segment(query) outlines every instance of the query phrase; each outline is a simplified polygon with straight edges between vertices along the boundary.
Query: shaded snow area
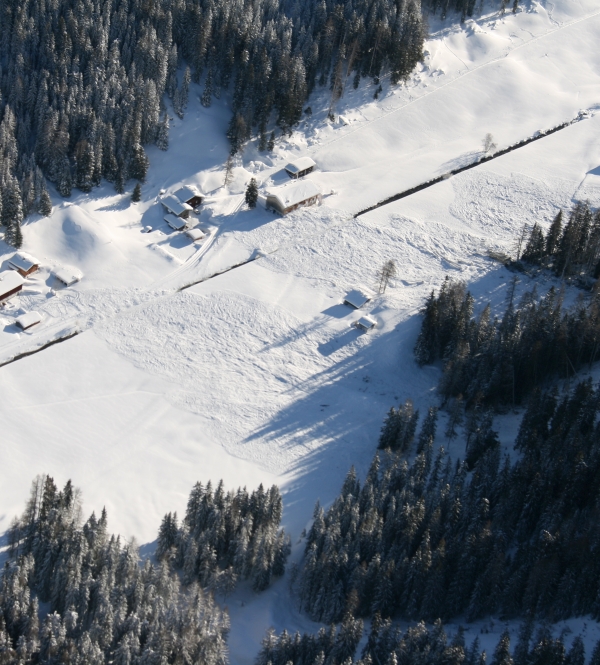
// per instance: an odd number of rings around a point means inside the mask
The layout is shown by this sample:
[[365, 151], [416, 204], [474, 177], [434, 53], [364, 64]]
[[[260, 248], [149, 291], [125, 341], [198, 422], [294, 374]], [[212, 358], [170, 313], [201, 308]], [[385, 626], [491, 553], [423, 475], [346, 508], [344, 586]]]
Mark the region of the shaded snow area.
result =
[[[235, 161], [232, 183], [223, 188], [229, 114], [225, 95], [206, 110], [198, 102], [202, 87], [192, 85], [187, 116], [173, 119], [169, 151], [149, 150], [151, 165], [139, 204], [130, 203], [131, 190], [119, 196], [108, 183], [88, 194], [74, 193], [68, 202], [56, 197], [51, 218], [32, 217], [23, 227], [25, 250], [40, 259], [41, 270], [27, 278], [23, 291], [0, 310], [0, 364], [75, 331], [78, 336], [1, 367], [0, 533], [22, 509], [34, 475], [49, 472], [61, 486], [69, 477], [83, 492], [85, 514], [107, 506], [110, 530], [150, 546], [166, 511], [183, 512], [193, 483], [223, 478], [227, 487], [279, 483], [284, 497], [283, 525], [293, 538], [292, 561], [302, 555], [301, 531], [310, 521], [317, 498], [325, 506], [334, 499], [351, 464], [364, 478], [387, 410], [410, 397], [421, 411], [436, 402], [440, 367], [418, 368], [412, 356], [423, 300], [449, 276], [467, 281], [478, 313], [490, 300], [495, 313], [502, 311], [513, 274], [489, 257], [490, 252], [512, 253], [523, 224], [548, 226], [559, 209], [568, 210], [578, 198], [600, 206], [600, 9], [596, 0], [552, 2], [529, 2], [516, 15], [491, 13], [462, 25], [434, 20], [425, 60], [406, 84], [394, 87], [382, 78], [383, 93], [374, 101], [375, 85], [366, 80], [354, 91], [350, 79], [332, 122], [327, 119], [330, 90], [318, 89], [310, 101], [312, 111], [289, 137], [279, 138], [274, 154], [259, 153], [253, 140]], [[318, 626], [297, 613], [286, 576], [259, 596], [243, 586], [227, 601], [232, 619], [231, 664], [252, 664], [266, 628], [316, 630]], [[282, 166], [299, 156], [312, 156], [318, 167], [308, 176], [323, 192], [323, 204], [282, 217], [260, 207], [248, 211], [242, 195], [251, 176], [259, 181], [260, 191], [288, 182]], [[590, 115], [563, 130], [411, 196], [356, 218], [354, 214], [385, 198], [482, 156], [482, 138], [490, 131], [501, 148], [574, 117], [584, 108]], [[207, 233], [199, 243], [167, 227], [158, 197], [185, 184], [198, 186], [208, 196], [189, 222]], [[467, 640], [478, 634], [489, 654], [505, 624], [489, 620], [468, 626]], [[520, 414], [510, 413], [496, 420], [504, 450], [511, 454]], [[599, 637], [597, 623], [582, 619], [555, 626], [573, 636], [584, 630], [589, 645]], [[353, 288], [374, 291], [374, 298], [358, 311], [341, 304]], [[391, 258], [399, 270], [384, 294], [378, 294], [378, 269]], [[52, 272], [61, 268], [80, 270], [83, 279], [69, 288], [59, 285]], [[40, 312], [41, 323], [22, 333], [15, 319], [29, 311]], [[377, 321], [374, 330], [362, 334], [352, 324], [365, 314]], [[0, 240], [0, 266], [5, 269], [13, 251]], [[535, 286], [530, 278], [521, 274], [516, 297]], [[536, 282], [541, 293], [559, 282], [546, 275]], [[460, 445], [452, 441], [450, 454], [461, 455]]]

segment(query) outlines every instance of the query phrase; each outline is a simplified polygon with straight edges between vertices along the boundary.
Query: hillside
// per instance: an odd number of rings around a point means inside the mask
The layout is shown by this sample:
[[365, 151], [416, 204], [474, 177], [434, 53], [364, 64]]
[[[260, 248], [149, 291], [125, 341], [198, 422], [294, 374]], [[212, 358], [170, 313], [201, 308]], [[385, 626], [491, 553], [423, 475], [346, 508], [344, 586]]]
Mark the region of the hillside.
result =
[[[54, 212], [48, 219], [33, 214], [23, 226], [24, 249], [40, 259], [44, 267], [20, 297], [0, 312], [0, 362], [62, 335], [77, 331], [77, 336], [0, 368], [3, 431], [0, 454], [5, 463], [0, 492], [0, 533], [22, 509], [33, 476], [49, 472], [61, 486], [69, 479], [83, 490], [85, 514], [107, 507], [110, 529], [139, 542], [150, 552], [163, 514], [176, 510], [181, 515], [194, 482], [223, 479], [228, 486], [280, 485], [284, 501], [283, 527], [292, 535], [293, 559], [302, 554], [296, 540], [310, 520], [316, 499], [327, 506], [337, 495], [350, 465], [364, 478], [387, 410], [410, 396], [421, 410], [436, 402], [439, 367], [418, 368], [412, 355], [423, 299], [449, 275], [467, 282], [478, 306], [503, 304], [512, 273], [488, 257], [490, 250], [510, 253], [523, 224], [548, 226], [557, 211], [583, 199], [600, 206], [600, 56], [596, 50], [600, 13], [594, 0], [526, 3], [516, 15], [491, 12], [462, 24], [432, 18], [425, 59], [405, 85], [393, 86], [384, 77], [379, 100], [373, 100], [374, 86], [366, 80], [354, 91], [349, 84], [338, 105], [335, 123], [328, 120], [329, 91], [317, 89], [310, 101], [312, 110], [289, 137], [278, 140], [273, 156], [258, 152], [255, 140], [236, 158], [231, 185], [222, 187], [227, 150], [227, 98], [205, 109], [199, 100], [203, 88], [192, 83], [186, 118], [173, 118], [169, 151], [148, 148], [150, 167], [139, 204], [130, 204], [130, 190], [121, 196], [107, 183], [87, 194], [75, 190], [67, 201], [51, 190]], [[286, 578], [258, 597], [243, 588], [231, 601], [231, 663], [252, 663], [266, 627], [315, 630], [315, 625], [290, 607]], [[262, 186], [283, 181], [282, 165], [298, 155], [311, 155], [319, 168], [309, 176], [325, 193], [323, 205], [281, 218], [259, 207], [251, 212], [242, 205], [245, 186], [252, 174]], [[481, 156], [483, 136], [490, 131], [501, 148], [574, 117], [584, 108], [590, 114], [566, 129], [414, 195], [357, 218], [353, 214], [383, 199]], [[157, 199], [160, 190], [174, 191], [181, 183], [196, 184], [208, 194], [198, 222], [212, 234], [198, 247], [165, 226]], [[350, 325], [359, 315], [341, 304], [347, 291], [360, 285], [376, 290], [378, 268], [393, 257], [399, 273], [384, 295], [376, 295], [367, 308], [378, 328], [362, 335]], [[81, 282], [66, 289], [57, 288], [49, 268], [74, 265], [85, 274]], [[45, 319], [37, 331], [17, 333], [15, 316], [33, 308]], [[502, 446], [511, 446], [518, 424], [514, 413], [498, 419]], [[4, 268], [12, 248], [0, 242], [0, 258]], [[530, 288], [529, 278], [523, 276], [518, 291]], [[539, 288], [559, 283], [547, 275]]]

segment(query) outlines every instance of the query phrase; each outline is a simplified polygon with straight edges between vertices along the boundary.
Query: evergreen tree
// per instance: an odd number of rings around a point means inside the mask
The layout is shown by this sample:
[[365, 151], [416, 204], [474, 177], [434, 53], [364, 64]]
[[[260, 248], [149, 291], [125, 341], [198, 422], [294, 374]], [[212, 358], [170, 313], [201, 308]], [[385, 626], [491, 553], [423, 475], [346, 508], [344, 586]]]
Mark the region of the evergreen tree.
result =
[[246, 190], [245, 195], [245, 201], [249, 208], [255, 208], [258, 200], [258, 187], [255, 178], [251, 178]]
[[168, 149], [169, 143], [169, 120], [168, 115], [165, 111], [162, 121], [158, 124], [157, 131], [156, 144], [159, 149], [165, 151]]
[[140, 144], [136, 144], [133, 149], [131, 161], [129, 167], [129, 176], [142, 182], [145, 182], [147, 171], [149, 167], [149, 161], [144, 149]]
[[542, 231], [537, 222], [532, 229], [531, 234], [525, 249], [522, 255], [522, 260], [529, 263], [539, 265], [544, 257], [546, 244]]
[[52, 212], [52, 205], [50, 197], [47, 190], [44, 188], [40, 195], [38, 206], [38, 213], [45, 217], [49, 217]]
[[562, 210], [559, 210], [550, 227], [546, 236], [545, 243], [545, 252], [547, 255], [552, 256], [556, 253], [562, 233], [562, 217], [563, 215]]
[[136, 184], [132, 193], [131, 200], [135, 203], [139, 202], [141, 199], [141, 187], [140, 183], [136, 183]]

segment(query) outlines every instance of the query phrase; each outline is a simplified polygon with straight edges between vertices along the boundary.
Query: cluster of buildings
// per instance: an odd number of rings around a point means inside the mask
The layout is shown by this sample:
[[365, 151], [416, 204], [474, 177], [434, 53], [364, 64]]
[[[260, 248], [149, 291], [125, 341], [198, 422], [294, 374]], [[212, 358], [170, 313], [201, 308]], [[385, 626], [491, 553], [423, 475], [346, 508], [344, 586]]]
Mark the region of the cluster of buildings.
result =
[[300, 208], [322, 203], [322, 196], [321, 191], [314, 181], [302, 179], [316, 168], [316, 163], [309, 157], [302, 157], [286, 165], [285, 170], [292, 182], [267, 189], [265, 193], [266, 207], [284, 215]]
[[166, 212], [164, 219], [171, 228], [178, 231], [182, 231], [187, 228], [190, 212], [197, 210], [205, 197], [203, 193], [193, 186], [183, 186], [174, 193], [162, 197], [160, 201]]
[[[285, 215], [299, 208], [322, 203], [322, 193], [314, 181], [303, 178], [315, 170], [316, 164], [310, 157], [305, 156], [287, 164], [284, 170], [292, 181], [283, 185], [270, 187], [264, 192], [264, 196], [266, 208]], [[197, 212], [204, 199], [205, 195], [194, 186], [185, 185], [171, 194], [163, 196], [159, 199], [166, 213], [163, 218], [172, 229], [179, 231], [184, 231], [194, 240], [204, 238], [204, 233], [197, 228], [189, 229], [190, 212]]]
[[[22, 290], [27, 278], [40, 269], [40, 262], [34, 257], [24, 252], [18, 251], [8, 261], [8, 269], [0, 272], [0, 306], [4, 305], [7, 301], [19, 294]], [[78, 281], [83, 277], [79, 271], [68, 268], [58, 268], [53, 271], [54, 277], [67, 287]], [[23, 331], [41, 322], [41, 316], [38, 312], [30, 311], [16, 318], [16, 323]]]

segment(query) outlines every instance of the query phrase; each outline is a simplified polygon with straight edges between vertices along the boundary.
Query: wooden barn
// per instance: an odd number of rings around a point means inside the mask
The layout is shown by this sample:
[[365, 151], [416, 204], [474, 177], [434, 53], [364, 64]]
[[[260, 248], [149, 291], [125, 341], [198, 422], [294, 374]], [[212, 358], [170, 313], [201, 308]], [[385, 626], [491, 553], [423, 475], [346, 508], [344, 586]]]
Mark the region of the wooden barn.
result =
[[181, 231], [186, 228], [187, 224], [186, 220], [180, 217], [178, 217], [172, 214], [168, 214], [164, 216], [164, 219], [170, 227], [177, 231]]
[[26, 330], [40, 323], [42, 319], [40, 314], [35, 311], [31, 311], [18, 317], [16, 320], [16, 323], [22, 330]]
[[17, 252], [8, 261], [9, 267], [18, 272], [21, 276], [26, 277], [39, 269], [39, 261], [32, 256], [23, 252]]
[[352, 290], [348, 292], [344, 299], [343, 303], [355, 309], [359, 309], [372, 299], [372, 294], [368, 290], [363, 287]]
[[288, 184], [281, 186], [272, 188], [265, 192], [266, 198], [266, 207], [273, 209], [283, 215], [285, 215], [301, 207], [310, 206], [316, 204], [320, 204], [322, 197], [321, 192], [314, 182], [307, 180]]
[[310, 173], [314, 170], [316, 164], [310, 157], [306, 156], [291, 162], [285, 166], [285, 170], [289, 177], [293, 179], [298, 179]]
[[354, 324], [357, 329], [367, 332], [376, 326], [376, 322], [371, 316], [365, 315], [356, 321]]
[[53, 271], [55, 277], [67, 287], [81, 280], [83, 276], [78, 270], [70, 268], [61, 268]]
[[0, 303], [3, 303], [18, 294], [22, 289], [24, 283], [24, 279], [19, 272], [12, 270], [8, 270], [0, 273]]
[[188, 203], [182, 203], [178, 198], [173, 195], [167, 195], [159, 200], [168, 213], [177, 217], [184, 219], [188, 218], [192, 208]]
[[190, 238], [194, 242], [202, 240], [206, 237], [206, 233], [201, 229], [197, 227], [186, 230], [186, 236]]
[[204, 198], [204, 194], [198, 190], [195, 186], [183, 186], [172, 194], [181, 202], [186, 203], [194, 209], [200, 206]]

